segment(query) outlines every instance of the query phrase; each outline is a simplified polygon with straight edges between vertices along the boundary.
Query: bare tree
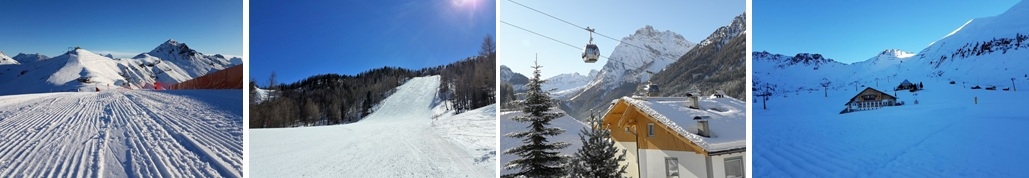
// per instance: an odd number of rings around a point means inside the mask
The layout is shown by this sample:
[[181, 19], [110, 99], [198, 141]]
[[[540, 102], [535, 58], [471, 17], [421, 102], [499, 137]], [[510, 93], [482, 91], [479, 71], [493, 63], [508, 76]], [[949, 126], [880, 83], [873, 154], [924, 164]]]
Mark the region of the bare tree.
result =
[[267, 88], [272, 88], [276, 85], [277, 81], [276, 82], [277, 73], [273, 71], [270, 75], [268, 79], [268, 84]]
[[496, 52], [496, 46], [495, 42], [492, 37], [492, 36], [487, 34], [484, 38], [481, 50], [479, 51], [479, 55], [482, 56], [487, 56], [491, 54]]

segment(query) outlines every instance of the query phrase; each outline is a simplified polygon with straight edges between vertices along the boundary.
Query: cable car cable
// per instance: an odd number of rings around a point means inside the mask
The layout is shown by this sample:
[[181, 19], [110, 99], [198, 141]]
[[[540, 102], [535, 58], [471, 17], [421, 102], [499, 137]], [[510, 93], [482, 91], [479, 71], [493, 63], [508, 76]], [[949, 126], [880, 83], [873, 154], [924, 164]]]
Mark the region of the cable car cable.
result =
[[581, 29], [589, 31], [603, 37], [629, 45], [647, 51], [649, 51], [649, 49], [638, 46], [634, 44], [624, 42], [621, 40], [616, 39], [606, 35], [596, 32], [595, 31], [585, 27], [572, 23], [568, 21], [549, 14], [528, 6], [517, 2], [513, 0], [508, 0], [508, 1], [518, 5], [537, 12], [547, 16], [563, 22]]
[[[502, 20], [500, 20], [500, 22], [517, 28], [543, 37], [568, 46], [579, 50], [584, 50], [581, 47], [564, 42], [548, 36], [544, 35], [528, 29], [518, 26]], [[599, 56], [606, 59], [610, 59], [607, 56], [601, 55]]]

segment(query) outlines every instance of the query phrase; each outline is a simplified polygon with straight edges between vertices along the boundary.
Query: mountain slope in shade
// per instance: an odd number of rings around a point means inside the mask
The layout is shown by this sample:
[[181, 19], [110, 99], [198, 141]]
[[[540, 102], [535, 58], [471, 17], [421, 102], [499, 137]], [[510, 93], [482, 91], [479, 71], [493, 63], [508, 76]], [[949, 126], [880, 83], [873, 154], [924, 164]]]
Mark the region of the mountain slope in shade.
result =
[[20, 53], [12, 58], [16, 60], [21, 63], [32, 63], [42, 61], [49, 59], [49, 57], [38, 53], [32, 54], [30, 54]]
[[704, 95], [714, 94], [718, 90], [724, 91], [727, 95], [745, 100], [746, 64], [746, 14], [740, 14], [731, 23], [718, 29], [700, 44], [681, 57], [674, 63], [668, 66], [663, 70], [654, 75], [651, 81], [662, 89], [660, 96], [685, 96], [694, 89]]

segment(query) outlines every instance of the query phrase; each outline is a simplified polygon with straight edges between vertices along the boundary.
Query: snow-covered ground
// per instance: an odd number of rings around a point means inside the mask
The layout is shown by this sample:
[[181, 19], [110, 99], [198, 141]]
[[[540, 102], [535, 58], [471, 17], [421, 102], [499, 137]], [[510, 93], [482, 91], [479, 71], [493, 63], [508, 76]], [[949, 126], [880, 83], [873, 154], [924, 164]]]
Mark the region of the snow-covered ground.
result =
[[76, 92], [32, 94], [0, 96], [0, 177], [166, 177], [173, 176], [196, 177], [241, 177], [243, 161], [242, 90], [195, 90], [155, 91], [135, 90], [131, 91]]
[[[573, 155], [582, 145], [578, 135], [582, 129], [587, 126], [573, 117], [566, 115], [564, 117], [558, 118], [550, 122], [550, 126], [564, 129], [565, 133], [552, 138], [547, 138], [551, 143], [556, 142], [566, 142], [571, 144], [566, 148], [560, 151], [566, 155]], [[527, 130], [528, 123], [523, 123], [512, 120], [514, 116], [525, 115], [520, 111], [506, 111], [500, 113], [499, 117], [500, 123], [500, 152], [522, 144], [522, 140], [518, 138], [506, 137], [505, 134], [517, 131], [522, 131]], [[500, 165], [501, 168], [516, 157], [518, 155], [513, 155], [498, 153], [501, 154]], [[517, 172], [517, 170], [511, 170], [501, 169], [501, 175]], [[554, 108], [551, 112], [565, 112], [559, 109]], [[602, 113], [598, 113], [600, 116]]]
[[397, 89], [396, 93], [384, 100], [375, 112], [359, 122], [343, 125], [295, 128], [265, 129], [250, 129], [250, 176], [257, 177], [496, 177], [496, 136], [495, 104], [456, 115], [445, 109], [447, 103], [439, 101], [435, 96], [439, 83], [439, 76], [413, 78]]
[[[1023, 163], [1029, 156], [1025, 149], [1029, 144], [1029, 140], [1022, 137], [1029, 134], [1025, 126], [1029, 125], [1029, 118], [1019, 108], [1029, 105], [1029, 92], [973, 90], [964, 88], [959, 84], [949, 84], [942, 82], [925, 82], [925, 89], [916, 96], [907, 91], [897, 91], [899, 99], [908, 105], [889, 107], [876, 110], [839, 114], [847, 101], [858, 92], [851, 89], [830, 90], [828, 99], [821, 91], [793, 93], [776, 96], [768, 102], [768, 110], [763, 110], [760, 102], [754, 103], [753, 124], [753, 172], [756, 177], [979, 177], [1019, 177], [1029, 174]], [[879, 89], [893, 95], [892, 90]], [[916, 98], [920, 104], [913, 104]]]

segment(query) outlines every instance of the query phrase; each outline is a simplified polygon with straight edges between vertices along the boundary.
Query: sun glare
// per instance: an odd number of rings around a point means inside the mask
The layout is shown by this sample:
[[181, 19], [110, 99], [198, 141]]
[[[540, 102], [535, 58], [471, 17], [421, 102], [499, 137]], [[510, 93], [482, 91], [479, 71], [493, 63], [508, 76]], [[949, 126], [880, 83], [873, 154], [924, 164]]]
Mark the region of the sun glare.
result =
[[449, 0], [451, 1], [451, 5], [456, 8], [469, 9], [473, 9], [477, 8], [478, 4], [479, 4], [478, 0]]

